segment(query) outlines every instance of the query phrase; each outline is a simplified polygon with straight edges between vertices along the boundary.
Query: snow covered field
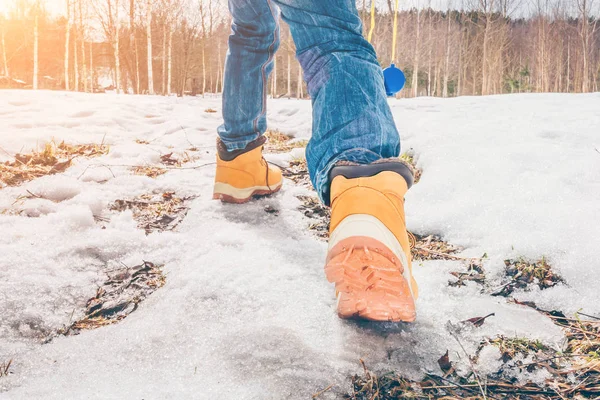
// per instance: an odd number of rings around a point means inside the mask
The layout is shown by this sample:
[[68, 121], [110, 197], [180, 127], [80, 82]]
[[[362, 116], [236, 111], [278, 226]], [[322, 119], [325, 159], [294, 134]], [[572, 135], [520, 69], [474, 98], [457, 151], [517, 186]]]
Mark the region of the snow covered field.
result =
[[[255, 399], [307, 398], [334, 383], [335, 387], [321, 398], [332, 398], [348, 389], [348, 376], [361, 371], [360, 357], [374, 370], [395, 370], [417, 379], [425, 372], [439, 372], [438, 360], [448, 349], [451, 360], [461, 369], [470, 369], [464, 350], [471, 355], [483, 339], [500, 335], [538, 339], [549, 346], [562, 347], [563, 332], [541, 313], [490, 294], [501, 285], [505, 259], [545, 257], [566, 283], [547, 289], [517, 290], [514, 299], [535, 301], [539, 308], [600, 315], [600, 261], [597, 255], [600, 237], [600, 94], [572, 95], [549, 94], [433, 99], [389, 100], [402, 137], [403, 152], [412, 149], [424, 176], [406, 196], [408, 229], [419, 234], [438, 234], [451, 243], [466, 248], [460, 256], [477, 257], [487, 254], [484, 264], [488, 280], [485, 288], [471, 281], [464, 287], [448, 287], [452, 271], [465, 270], [460, 261], [425, 261], [415, 263], [415, 274], [420, 286], [417, 323], [410, 325], [352, 323], [336, 318], [334, 293], [323, 272], [326, 243], [315, 238], [307, 228], [310, 222], [297, 208], [306, 189], [287, 181], [280, 195], [236, 207], [211, 201], [214, 165], [201, 166], [214, 161], [215, 131], [220, 122], [220, 99], [98, 95], [51, 92], [0, 91], [0, 162], [54, 139], [71, 143], [108, 143], [111, 151], [101, 158], [79, 159], [66, 172], [36, 179], [20, 186], [0, 189], [0, 211], [13, 208], [16, 199], [30, 192], [39, 195], [18, 205], [26, 215], [0, 215], [0, 363], [12, 359], [11, 374], [0, 378], [0, 399], [142, 398]], [[167, 284], [142, 302], [139, 309], [117, 324], [42, 343], [46, 337], [79, 316], [109, 270], [120, 264], [137, 265], [143, 260], [165, 265]], [[137, 228], [131, 212], [109, 212], [108, 205], [118, 199], [167, 191], [196, 196], [185, 219], [175, 231], [149, 234]], [[269, 127], [300, 138], [310, 138], [310, 101], [278, 99], [269, 102]], [[184, 166], [197, 168], [171, 170], [155, 179], [132, 174], [130, 166], [158, 164], [161, 154], [184, 151], [194, 146], [200, 158]], [[455, 340], [450, 324], [495, 312], [481, 327], [461, 330]], [[494, 368], [499, 353], [485, 350], [476, 366], [482, 374]], [[274, 155], [267, 157], [280, 163], [291, 156]], [[102, 226], [93, 218], [100, 215], [110, 220]], [[545, 375], [533, 376], [522, 375], [523, 379], [543, 380]], [[267, 205], [280, 213], [264, 212]]]

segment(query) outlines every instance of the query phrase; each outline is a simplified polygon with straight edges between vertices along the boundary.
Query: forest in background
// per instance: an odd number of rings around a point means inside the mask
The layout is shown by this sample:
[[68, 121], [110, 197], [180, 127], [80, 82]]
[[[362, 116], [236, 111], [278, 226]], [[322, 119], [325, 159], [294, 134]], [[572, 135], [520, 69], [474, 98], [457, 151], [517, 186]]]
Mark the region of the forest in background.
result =
[[[4, 0], [10, 3], [5, 13], [0, 13], [0, 86], [55, 89], [92, 92], [107, 89], [128, 93], [193, 95], [222, 92], [223, 69], [230, 29], [230, 18], [225, 0], [65, 0], [66, 15], [54, 15], [48, 11], [44, 0]], [[592, 0], [474, 0], [459, 9], [440, 10], [430, 7], [399, 10], [397, 17], [396, 65], [406, 73], [407, 85], [398, 97], [480, 95], [528, 92], [590, 92], [600, 90], [600, 25], [598, 19], [598, 5]], [[282, 22], [280, 49], [275, 58], [275, 68], [270, 80], [270, 94], [274, 97], [307, 97], [289, 28]], [[391, 63], [394, 12], [391, 0], [376, 9], [374, 27], [371, 23], [370, 0], [358, 0], [357, 4], [366, 34], [373, 27], [372, 42], [383, 67]]]

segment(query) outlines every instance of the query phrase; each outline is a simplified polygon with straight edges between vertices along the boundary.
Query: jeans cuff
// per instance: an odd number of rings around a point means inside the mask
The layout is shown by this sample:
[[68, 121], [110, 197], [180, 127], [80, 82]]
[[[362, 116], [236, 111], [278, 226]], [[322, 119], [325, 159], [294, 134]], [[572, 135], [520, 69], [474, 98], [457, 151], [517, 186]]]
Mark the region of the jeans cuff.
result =
[[330, 206], [330, 187], [331, 183], [329, 180], [329, 176], [330, 172], [339, 161], [348, 161], [360, 164], [369, 164], [378, 160], [382, 159], [382, 156], [370, 150], [362, 148], [356, 148], [354, 149], [345, 151], [334, 158], [318, 173], [315, 179], [316, 183], [316, 189], [320, 199], [325, 205]]
[[235, 139], [235, 141], [230, 141], [232, 140], [220, 136], [221, 140], [225, 146], [228, 152], [229, 151], [242, 150], [246, 148], [248, 144], [258, 139], [262, 135], [255, 133], [257, 134], [248, 135], [240, 139]]

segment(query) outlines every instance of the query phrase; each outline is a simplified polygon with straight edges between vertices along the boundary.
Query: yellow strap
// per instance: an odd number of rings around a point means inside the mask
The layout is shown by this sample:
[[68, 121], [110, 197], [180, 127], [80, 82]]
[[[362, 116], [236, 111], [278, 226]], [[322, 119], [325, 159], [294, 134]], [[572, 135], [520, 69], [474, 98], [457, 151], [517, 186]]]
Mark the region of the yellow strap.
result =
[[393, 32], [392, 53], [392, 57], [391, 64], [395, 63], [396, 44], [397, 42], [397, 21], [399, 5], [399, 0], [396, 0], [395, 5], [395, 10], [394, 21]]
[[370, 29], [368, 35], [368, 42], [371, 43], [374, 30], [375, 26], [375, 0], [371, 0], [371, 20]]

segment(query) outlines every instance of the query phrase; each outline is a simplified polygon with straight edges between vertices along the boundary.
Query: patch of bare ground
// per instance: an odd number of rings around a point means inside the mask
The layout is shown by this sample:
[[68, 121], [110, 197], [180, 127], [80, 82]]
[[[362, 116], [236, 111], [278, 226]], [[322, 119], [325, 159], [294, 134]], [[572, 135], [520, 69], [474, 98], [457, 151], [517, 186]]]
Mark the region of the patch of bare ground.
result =
[[284, 133], [277, 130], [268, 130], [265, 134], [267, 141], [264, 148], [267, 153], [286, 153], [290, 151], [295, 148], [305, 148], [309, 142], [306, 140], [299, 140], [295, 141], [293, 136]]
[[103, 143], [97, 144], [69, 145], [63, 141], [59, 143], [52, 141], [45, 144], [41, 151], [32, 151], [31, 153], [19, 154], [14, 155], [14, 161], [7, 161], [4, 163], [0, 163], [0, 188], [7, 186], [17, 186], [21, 184], [46, 175], [51, 175], [63, 172], [72, 165], [73, 160], [79, 157], [90, 158], [100, 156], [108, 153], [109, 147]]
[[155, 178], [166, 173], [170, 169], [175, 169], [180, 167], [187, 163], [192, 162], [198, 159], [198, 157], [191, 155], [186, 151], [182, 153], [177, 154], [173, 152], [161, 155], [159, 165], [141, 165], [132, 167], [132, 170], [135, 175], [144, 175], [153, 178]]
[[[439, 358], [440, 373], [427, 373], [421, 381], [410, 380], [394, 370], [377, 374], [367, 369], [363, 362], [364, 374], [351, 376], [352, 391], [343, 398], [352, 399], [373, 399], [384, 400], [414, 398], [433, 399], [514, 399], [555, 400], [571, 398], [582, 399], [600, 399], [600, 317], [580, 312], [572, 318], [557, 310], [550, 311], [541, 309], [532, 302], [520, 302], [513, 299], [514, 303], [532, 308], [544, 314], [563, 330], [566, 340], [562, 348], [556, 349], [537, 340], [499, 335], [484, 340], [474, 355], [466, 355], [471, 366], [471, 372], [460, 376], [450, 361], [447, 352]], [[512, 280], [502, 287], [526, 288], [536, 284], [542, 289], [554, 286], [563, 280], [553, 272], [545, 258], [534, 262], [521, 259], [506, 261], [506, 275]], [[497, 348], [500, 367], [495, 371], [484, 376], [477, 373], [476, 365], [483, 349], [490, 346]], [[480, 264], [471, 262], [466, 273], [454, 274], [458, 279], [452, 286], [460, 286], [466, 281], [484, 282], [485, 274]], [[495, 315], [491, 314], [484, 317], [473, 317], [456, 325], [448, 324], [448, 329], [458, 341], [457, 332], [464, 329], [476, 329], [485, 323], [486, 319]], [[517, 377], [524, 373], [532, 373], [544, 369], [549, 376], [543, 384], [519, 381]], [[503, 295], [510, 296], [512, 291], [504, 290]]]
[[460, 247], [450, 244], [437, 235], [420, 235], [409, 232], [409, 241], [411, 245], [413, 259], [418, 260], [464, 260], [465, 258], [454, 255], [462, 250]]
[[449, 281], [448, 285], [454, 287], [459, 287], [466, 286], [466, 282], [474, 282], [484, 286], [486, 280], [485, 271], [482, 264], [481, 260], [473, 259], [471, 261], [465, 264], [465, 271], [454, 271], [450, 274], [458, 279]]
[[329, 236], [330, 213], [330, 209], [322, 204], [318, 198], [313, 196], [297, 196], [298, 199], [302, 201], [302, 203], [298, 208], [303, 214], [311, 220], [309, 227], [309, 230], [319, 238], [323, 240], [327, 240]]
[[564, 283], [564, 280], [557, 274], [553, 270], [545, 257], [538, 260], [529, 260], [524, 258], [520, 258], [513, 260], [505, 260], [505, 271], [504, 282], [501, 287], [494, 292], [493, 295], [507, 297], [513, 293], [517, 289], [528, 289], [533, 286], [537, 286], [543, 290], [554, 286], [560, 283]]
[[[75, 335], [84, 330], [94, 329], [119, 322], [137, 309], [140, 303], [155, 291], [165, 285], [166, 279], [161, 266], [145, 261], [140, 265], [129, 267], [124, 264], [119, 268], [108, 273], [108, 278], [97, 290], [95, 296], [87, 301], [84, 316], [80, 319], [59, 330], [56, 334], [67, 335]], [[53, 337], [49, 337], [46, 342], [50, 341]]]
[[165, 192], [161, 193], [152, 193], [146, 194], [130, 199], [121, 199], [117, 200], [110, 206], [110, 210], [121, 212], [127, 210], [132, 210], [134, 218], [138, 224], [138, 227], [145, 230], [146, 234], [156, 231], [169, 231], [175, 229], [183, 220], [189, 210], [188, 202], [196, 197], [192, 196], [179, 197], [173, 192]]
[[[569, 325], [565, 327], [568, 343], [564, 351], [558, 352], [538, 341], [521, 338], [512, 338], [501, 336], [483, 341], [476, 355], [469, 358], [472, 365], [477, 362], [480, 351], [486, 346], [493, 346], [498, 348], [502, 365], [497, 372], [486, 376], [479, 376], [475, 370], [465, 376], [459, 376], [450, 361], [447, 353], [441, 356], [438, 362], [440, 369], [439, 374], [427, 373], [422, 380], [412, 380], [402, 376], [399, 372], [389, 371], [378, 374], [368, 370], [362, 361], [364, 372], [351, 377], [351, 391], [342, 397], [346, 399], [375, 400], [417, 399], [520, 399], [543, 400], [563, 400], [568, 398], [585, 399], [596, 399], [600, 394], [600, 358], [598, 354], [598, 342], [600, 321], [592, 321], [570, 320]], [[533, 372], [538, 369], [546, 369], [551, 375], [542, 386], [531, 382], [519, 383], [513, 372]]]
[[296, 184], [307, 188], [311, 190], [314, 190], [310, 179], [307, 167], [307, 163], [305, 158], [297, 158], [299, 159], [294, 159], [289, 162], [289, 166], [286, 168], [282, 168], [282, 172], [283, 176], [291, 180]]

